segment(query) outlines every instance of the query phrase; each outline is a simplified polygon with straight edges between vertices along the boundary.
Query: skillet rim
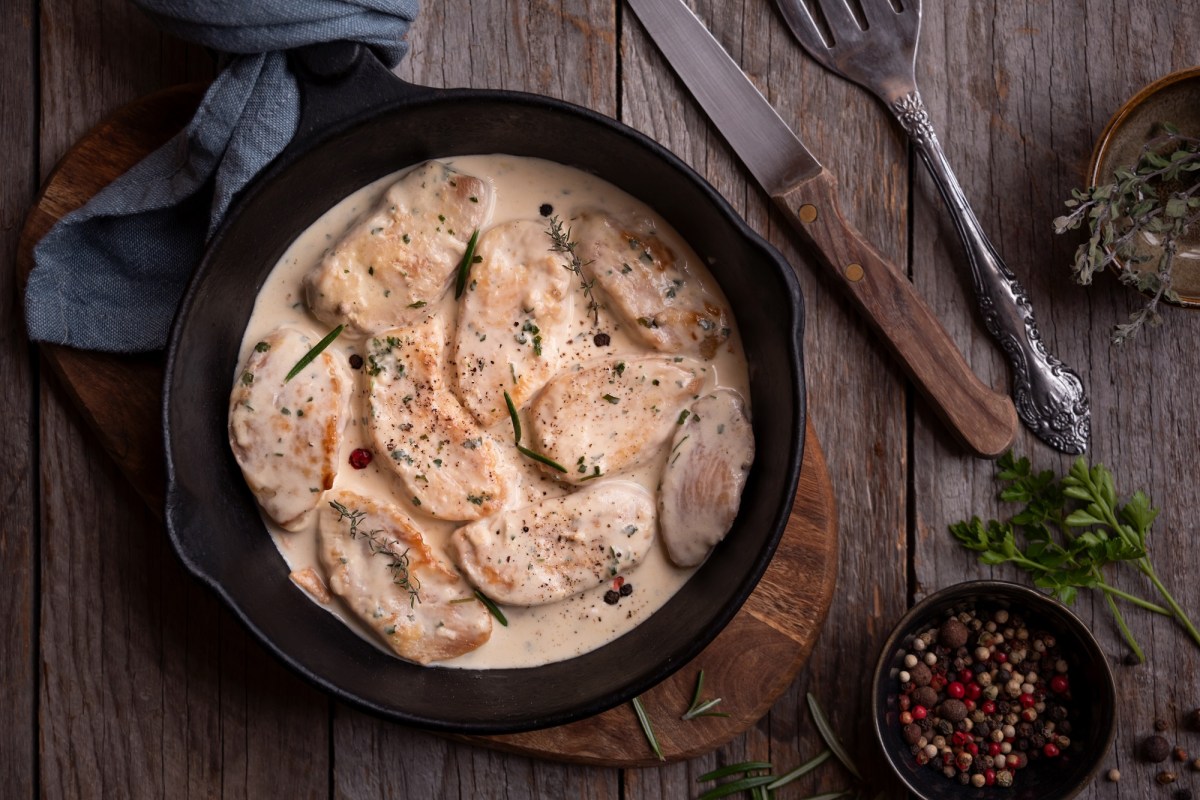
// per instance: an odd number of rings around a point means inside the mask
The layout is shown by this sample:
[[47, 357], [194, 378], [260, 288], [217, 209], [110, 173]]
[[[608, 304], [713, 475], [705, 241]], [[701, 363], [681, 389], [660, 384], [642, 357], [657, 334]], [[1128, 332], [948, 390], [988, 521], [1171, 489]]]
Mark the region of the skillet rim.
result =
[[[790, 264], [740, 216], [710, 183], [663, 145], [619, 121], [569, 102], [525, 92], [472, 89], [431, 89], [396, 81], [402, 92], [386, 101], [315, 129], [297, 130], [297, 147], [289, 147], [240, 192], [211, 240], [185, 291], [171, 328], [164, 377], [162, 415], [167, 483], [164, 518], [172, 547], [190, 573], [210, 587], [256, 639], [293, 671], [342, 702], [387, 719], [433, 731], [480, 735], [520, 732], [565, 724], [601, 713], [645, 692], [691, 661], [724, 630], [754, 590], [775, 553], [791, 513], [803, 458], [807, 412], [803, 352], [804, 301], [797, 278]], [[185, 523], [175, 519], [182, 501], [171, 422], [175, 377], [188, 320], [199, 293], [217, 263], [215, 257], [232, 224], [272, 182], [306, 156], [341, 135], [395, 113], [448, 102], [473, 103], [482, 101], [525, 107], [578, 118], [582, 122], [606, 128], [641, 148], [699, 191], [715, 211], [739, 234], [741, 246], [756, 251], [762, 262], [772, 264], [789, 291], [787, 307], [792, 311], [785, 335], [787, 363], [793, 374], [787, 382], [796, 412], [796, 435], [789, 447], [783, 497], [771, 516], [770, 532], [750, 568], [733, 587], [729, 601], [687, 645], [659, 658], [656, 665], [604, 694], [562, 710], [497, 721], [453, 722], [413, 713], [371, 701], [307, 667], [266, 634], [222, 584], [189, 551]], [[489, 673], [493, 670], [455, 670], [467, 673]]]

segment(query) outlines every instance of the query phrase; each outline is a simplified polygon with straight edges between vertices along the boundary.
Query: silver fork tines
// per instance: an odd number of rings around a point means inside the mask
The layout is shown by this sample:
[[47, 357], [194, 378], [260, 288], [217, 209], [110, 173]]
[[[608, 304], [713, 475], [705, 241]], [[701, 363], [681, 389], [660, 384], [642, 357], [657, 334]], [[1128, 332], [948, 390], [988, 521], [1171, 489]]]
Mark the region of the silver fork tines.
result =
[[998, 341], [1011, 365], [1013, 398], [1020, 420], [1047, 444], [1069, 454], [1086, 451], [1090, 432], [1090, 407], [1079, 376], [1046, 351], [1027, 294], [987, 238], [945, 156], [916, 85], [914, 66], [921, 19], [920, 0], [905, 0], [898, 11], [889, 0], [860, 0], [867, 26], [860, 25], [846, 0], [815, 0], [833, 41], [826, 40], [804, 0], [776, 0], [786, 21], [805, 51], [824, 67], [872, 92], [883, 101], [905, 130], [932, 175], [965, 248], [976, 297], [986, 329]]

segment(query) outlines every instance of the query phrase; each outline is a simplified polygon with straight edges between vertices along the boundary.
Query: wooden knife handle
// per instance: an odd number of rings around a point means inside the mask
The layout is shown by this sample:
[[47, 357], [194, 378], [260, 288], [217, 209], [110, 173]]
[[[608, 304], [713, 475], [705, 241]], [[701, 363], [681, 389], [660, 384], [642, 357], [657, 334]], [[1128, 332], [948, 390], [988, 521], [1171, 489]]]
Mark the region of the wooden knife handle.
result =
[[977, 455], [994, 459], [1008, 449], [1017, 434], [1018, 418], [1010, 397], [995, 391], [977, 379], [953, 341], [905, 275], [874, 249], [844, 217], [837, 201], [836, 182], [832, 174], [823, 169], [817, 174], [772, 197], [796, 230], [811, 243], [825, 265], [891, 347], [912, 380], [953, 432]]

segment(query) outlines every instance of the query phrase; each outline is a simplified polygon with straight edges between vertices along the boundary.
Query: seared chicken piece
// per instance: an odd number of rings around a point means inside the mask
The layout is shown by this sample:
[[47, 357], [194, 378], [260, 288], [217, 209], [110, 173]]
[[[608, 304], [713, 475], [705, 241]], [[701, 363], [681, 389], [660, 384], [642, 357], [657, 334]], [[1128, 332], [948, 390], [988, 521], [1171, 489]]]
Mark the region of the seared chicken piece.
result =
[[461, 297], [453, 357], [456, 394], [485, 429], [508, 414], [503, 394], [507, 390], [518, 409], [559, 369], [563, 343], [568, 337], [573, 295], [571, 291], [572, 273], [562, 267], [562, 259], [551, 253], [544, 224], [533, 221], [515, 221], [493, 228], [479, 242], [477, 251], [482, 260], [471, 268], [469, 287]]
[[490, 638], [492, 627], [491, 616], [483, 604], [474, 600], [471, 587], [433, 553], [413, 523], [400, 509], [344, 490], [332, 494], [320, 515], [318, 556], [328, 576], [329, 588], [400, 657], [422, 664], [452, 658], [478, 648]]
[[478, 521], [456, 530], [451, 537], [451, 548], [459, 568], [476, 587], [493, 600], [510, 605], [531, 606], [555, 602], [605, 582], [639, 564], [653, 541], [656, 525], [653, 498], [645, 488], [628, 481], [604, 481], [584, 490]]
[[665, 444], [681, 421], [680, 414], [703, 384], [703, 364], [692, 359], [653, 357], [614, 358], [587, 369], [560, 374], [548, 383], [530, 405], [530, 424], [534, 449], [568, 469], [559, 478], [574, 483], [615, 472], [646, 459]]
[[661, 481], [659, 501], [660, 521], [664, 542], [671, 560], [679, 566], [690, 567], [700, 564], [731, 527], [738, 511], [741, 496], [755, 451], [754, 436], [741, 399], [734, 391], [722, 389], [702, 398], [692, 405], [688, 417], [676, 432]]
[[317, 341], [294, 328], [279, 328], [257, 344], [236, 376], [229, 410], [229, 433], [231, 448], [247, 482], [267, 516], [291, 531], [301, 527], [306, 514], [320, 502], [324, 491], [331, 488], [337, 471], [336, 465], [352, 387], [343, 358], [327, 348], [289, 382], [284, 378]]
[[421, 309], [438, 301], [449, 287], [474, 231], [483, 226], [490, 213], [492, 191], [489, 182], [456, 171], [441, 162], [430, 161], [413, 170], [390, 188], [364, 220], [352, 227], [304, 280], [309, 307], [318, 318], [331, 325], [345, 323], [357, 334], [368, 335], [390, 328], [414, 324], [425, 315]]
[[328, 605], [332, 599], [327, 587], [322, 579], [315, 570], [309, 567], [300, 570], [291, 572], [289, 576], [292, 581], [310, 595], [313, 599], [322, 604]]
[[389, 331], [371, 341], [366, 371], [371, 377], [368, 399], [371, 434], [377, 455], [396, 473], [404, 487], [404, 501], [432, 516], [450, 520], [473, 520], [496, 512], [503, 506], [508, 488], [498, 473], [495, 446], [443, 382], [441, 360], [444, 347], [444, 330], [441, 318], [434, 318], [417, 327]]
[[577, 224], [576, 239], [579, 243], [584, 273], [609, 298], [605, 306], [617, 316], [632, 335], [646, 345], [663, 352], [697, 351], [707, 359], [713, 358], [718, 348], [730, 335], [730, 323], [727, 310], [705, 290], [698, 279], [689, 273], [673, 251], [657, 236], [652, 220], [639, 217], [620, 219], [598, 212], [582, 214]]

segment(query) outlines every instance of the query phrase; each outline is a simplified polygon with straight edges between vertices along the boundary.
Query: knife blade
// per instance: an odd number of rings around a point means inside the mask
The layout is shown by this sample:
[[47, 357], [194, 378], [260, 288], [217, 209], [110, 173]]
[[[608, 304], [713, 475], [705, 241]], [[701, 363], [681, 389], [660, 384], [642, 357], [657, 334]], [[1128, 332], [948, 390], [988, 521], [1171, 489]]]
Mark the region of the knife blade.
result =
[[829, 271], [887, 343], [918, 388], [955, 435], [977, 455], [993, 458], [1006, 451], [1016, 435], [1018, 423], [1015, 407], [1006, 393], [997, 392], [979, 380], [910, 281], [846, 220], [838, 204], [834, 175], [821, 165], [683, 0], [628, 0], [631, 7], [668, 62], [745, 165]]

